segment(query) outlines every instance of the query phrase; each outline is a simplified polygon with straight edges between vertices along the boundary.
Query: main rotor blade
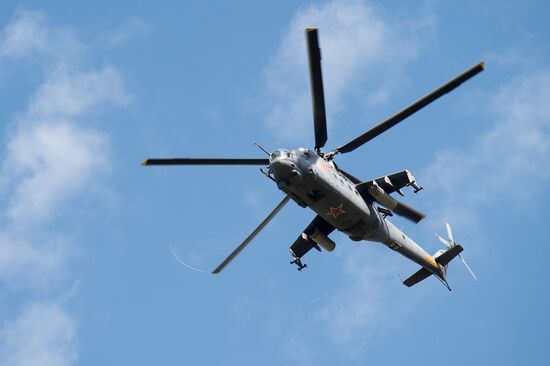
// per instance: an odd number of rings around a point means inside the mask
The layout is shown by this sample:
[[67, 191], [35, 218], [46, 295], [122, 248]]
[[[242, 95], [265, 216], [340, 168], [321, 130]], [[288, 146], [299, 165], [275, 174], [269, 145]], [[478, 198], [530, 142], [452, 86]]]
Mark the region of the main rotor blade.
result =
[[314, 122], [315, 142], [315, 150], [323, 148], [327, 140], [327, 133], [326, 116], [322, 75], [321, 66], [321, 55], [319, 45], [317, 28], [307, 28], [306, 33], [309, 61], [310, 76]]
[[346, 153], [352, 151], [386, 131], [413, 114], [442, 96], [458, 87], [460, 85], [480, 72], [484, 70], [484, 63], [481, 62], [468, 70], [420, 99], [402, 110], [358, 137], [344, 145], [336, 149], [335, 151], [341, 153]]
[[222, 158], [174, 158], [170, 159], [149, 159], [145, 160], [142, 164], [143, 166], [164, 165], [269, 165], [269, 159], [265, 158], [257, 159], [244, 159]]
[[289, 201], [290, 197], [288, 194], [268, 216], [261, 223], [232, 253], [211, 273], [218, 274], [254, 239], [257, 235], [285, 205]]

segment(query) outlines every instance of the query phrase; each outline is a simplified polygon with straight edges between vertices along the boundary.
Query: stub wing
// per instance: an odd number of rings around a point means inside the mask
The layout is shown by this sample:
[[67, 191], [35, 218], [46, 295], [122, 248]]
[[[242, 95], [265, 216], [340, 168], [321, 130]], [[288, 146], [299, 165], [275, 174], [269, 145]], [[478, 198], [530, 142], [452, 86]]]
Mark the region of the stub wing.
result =
[[305, 267], [301, 261], [302, 256], [314, 248], [321, 252], [320, 244], [325, 250], [332, 251], [334, 248], [334, 243], [328, 236], [335, 228], [320, 216], [316, 216], [290, 247], [290, 251], [292, 255], [293, 259], [291, 263], [297, 264], [299, 271]]
[[412, 186], [415, 190], [415, 192], [422, 189], [416, 182], [416, 180], [412, 174], [408, 170], [405, 170], [377, 178], [371, 181], [364, 182], [369, 183], [376, 182], [386, 193], [390, 194], [396, 192], [401, 195], [403, 195], [401, 189], [408, 186]]
[[415, 179], [407, 169], [406, 170], [357, 184], [356, 188], [366, 202], [371, 203], [375, 201], [395, 213], [417, 223], [424, 219], [425, 215], [421, 212], [394, 198], [389, 194], [396, 192], [403, 196], [401, 189], [407, 186], [412, 186], [417, 193], [422, 188], [417, 184]]

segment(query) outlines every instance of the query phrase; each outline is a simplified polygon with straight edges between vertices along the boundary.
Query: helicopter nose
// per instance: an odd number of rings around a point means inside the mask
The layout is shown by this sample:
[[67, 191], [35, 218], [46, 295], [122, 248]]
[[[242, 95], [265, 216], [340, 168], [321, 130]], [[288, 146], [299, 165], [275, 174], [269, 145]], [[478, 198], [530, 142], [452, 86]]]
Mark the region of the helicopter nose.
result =
[[281, 180], [291, 183], [297, 180], [300, 180], [302, 176], [301, 172], [297, 165], [293, 162], [289, 160], [283, 159], [279, 159], [272, 162], [270, 166], [274, 174], [276, 182], [278, 182]]

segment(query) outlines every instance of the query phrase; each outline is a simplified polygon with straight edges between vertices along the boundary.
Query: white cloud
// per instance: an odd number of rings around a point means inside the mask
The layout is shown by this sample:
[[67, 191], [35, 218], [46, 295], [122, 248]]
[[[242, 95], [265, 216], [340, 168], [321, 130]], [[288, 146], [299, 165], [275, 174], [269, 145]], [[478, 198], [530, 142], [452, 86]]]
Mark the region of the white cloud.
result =
[[442, 216], [451, 217], [470, 223], [477, 221], [476, 213], [479, 208], [495, 204], [504, 198], [515, 201], [517, 205], [532, 205], [542, 185], [550, 175], [550, 103], [550, 71], [543, 70], [526, 75], [522, 75], [500, 89], [490, 105], [490, 114], [486, 119], [494, 124], [465, 149], [453, 148], [439, 153], [435, 160], [426, 170], [425, 178], [444, 200], [434, 205]]
[[[99, 181], [102, 172], [109, 168], [109, 137], [90, 124], [89, 120], [97, 120], [100, 112], [108, 105], [123, 105], [130, 100], [119, 72], [112, 66], [94, 68], [87, 64], [84, 51], [89, 47], [79, 40], [73, 29], [49, 25], [46, 15], [39, 12], [19, 11], [0, 34], [0, 60], [24, 61], [39, 66], [43, 73], [43, 79], [29, 100], [27, 107], [14, 118], [7, 135], [0, 173], [0, 186], [5, 209], [0, 227], [0, 280], [18, 289], [38, 286], [46, 295], [64, 284], [59, 279], [67, 269], [67, 259], [74, 252], [71, 228], [61, 231], [53, 230], [47, 225], [55, 219], [66, 217], [65, 206]], [[0, 363], [4, 365], [72, 365], [77, 361], [76, 331], [73, 319], [58, 303], [33, 303], [23, 309], [18, 319], [7, 323], [0, 333]]]
[[372, 254], [358, 248], [354, 249], [358, 252], [344, 259], [345, 274], [351, 281], [349, 286], [335, 292], [317, 314], [318, 318], [326, 323], [330, 334], [333, 340], [340, 345], [348, 345], [350, 349], [357, 349], [359, 353], [364, 348], [362, 347], [379, 329], [380, 324], [386, 328], [400, 311], [393, 306], [396, 294], [391, 292], [390, 280], [397, 282], [396, 269], [387, 258], [387, 254], [376, 261], [372, 261]]
[[0, 364], [7, 366], [67, 366], [75, 364], [77, 360], [77, 336], [75, 324], [72, 319], [58, 303], [44, 303], [38, 302], [26, 306], [16, 320], [5, 325], [0, 331]]
[[[23, 272], [16, 265], [53, 270], [54, 265], [63, 265], [69, 245], [53, 246], [57, 249], [42, 258], [43, 251], [48, 245], [34, 244], [30, 234], [35, 223], [47, 223], [50, 218], [55, 218], [63, 204], [90, 185], [108, 165], [109, 144], [106, 136], [93, 128], [84, 126], [87, 118], [109, 104], [123, 104], [129, 101], [119, 72], [111, 65], [95, 71], [81, 65], [82, 61], [74, 59], [67, 48], [85, 49], [85, 45], [68, 29], [48, 26], [44, 13], [23, 11], [17, 13], [13, 22], [4, 29], [0, 41], [0, 54], [2, 58], [30, 59], [44, 65], [44, 81], [38, 86], [25, 111], [15, 119], [13, 133], [8, 140], [0, 177], [0, 185], [6, 203], [1, 244], [4, 249], [4, 258], [11, 258], [10, 265], [0, 272], [6, 275]], [[39, 241], [49, 243], [59, 242], [58, 237]], [[26, 273], [34, 273], [40, 278], [44, 274], [34, 270]]]
[[33, 58], [40, 57], [37, 61], [41, 64], [53, 62], [57, 64], [73, 62], [78, 58], [85, 49], [85, 45], [79, 41], [70, 28], [50, 27], [47, 22], [47, 18], [44, 13], [40, 12], [22, 10], [16, 12], [13, 20], [9, 25], [4, 28], [0, 37], [0, 57], [21, 58]]
[[[281, 335], [284, 339], [286, 353], [294, 361], [303, 364], [315, 364], [322, 360], [328, 348], [331, 352], [340, 351], [344, 358], [357, 360], [365, 353], [376, 338], [393, 332], [414, 309], [414, 304], [420, 299], [419, 292], [422, 288], [415, 289], [414, 294], [403, 288], [397, 274], [412, 267], [401, 258], [397, 258], [394, 252], [381, 248], [377, 252], [373, 247], [381, 244], [367, 244], [363, 242], [348, 247], [345, 254], [339, 256], [338, 260], [343, 262], [343, 273], [338, 276], [339, 287], [315, 299], [304, 310], [307, 314], [304, 321], [296, 321], [300, 316], [293, 314], [284, 319], [284, 324], [293, 323], [292, 331], [288, 333], [288, 327], [284, 326]], [[406, 307], [401, 306], [406, 303]]]
[[87, 183], [95, 172], [108, 162], [106, 155], [107, 147], [102, 135], [92, 130], [87, 130], [65, 122], [59, 123], [46, 123], [22, 128], [8, 144], [8, 169], [4, 169], [4, 173], [13, 185], [8, 203], [7, 215], [9, 219], [20, 222], [47, 218], [53, 214], [55, 209]]
[[124, 90], [119, 73], [112, 67], [106, 67], [98, 71], [79, 72], [53, 71], [39, 88], [30, 102], [26, 112], [18, 121], [18, 129], [8, 144], [2, 177], [4, 190], [7, 184], [12, 190], [8, 204], [7, 214], [10, 219], [19, 221], [45, 218], [52, 213], [59, 204], [83, 187], [90, 179], [93, 173], [108, 165], [107, 156], [109, 152], [108, 142], [104, 135], [90, 128], [80, 127], [81, 121], [87, 114], [97, 110], [107, 103], [121, 104], [127, 102], [129, 98]]
[[16, 287], [21, 287], [21, 283], [30, 284], [35, 288], [46, 289], [50, 287], [64, 273], [60, 273], [60, 269], [64, 267], [65, 262], [70, 254], [69, 243], [66, 239], [51, 237], [37, 237], [26, 234], [12, 232], [8, 231], [0, 232], [0, 279]]
[[[16, 134], [9, 140], [1, 177], [2, 189], [12, 190], [8, 203], [7, 215], [10, 219], [19, 221], [45, 218], [53, 212], [56, 207], [77, 191], [90, 179], [93, 172], [107, 165], [109, 149], [105, 136], [95, 130], [81, 126], [84, 118], [109, 104], [126, 104], [130, 99], [124, 88], [120, 74], [113, 66], [107, 66], [99, 70], [83, 71], [78, 70], [78, 64], [67, 65], [68, 60], [64, 59], [45, 71], [44, 80], [31, 99], [26, 111], [17, 120]], [[60, 32], [46, 27], [42, 14], [24, 13], [12, 24], [5, 29], [30, 28], [44, 37], [44, 42], [55, 41], [55, 35]], [[11, 44], [12, 32], [4, 31], [6, 39], [0, 40], [0, 44]], [[36, 49], [46, 52], [47, 45], [40, 46], [33, 44]], [[62, 40], [73, 37], [63, 33]], [[72, 43], [78, 42], [73, 38]]]
[[267, 116], [266, 125], [284, 139], [298, 139], [303, 141], [304, 136], [312, 136], [312, 118], [308, 63], [304, 30], [308, 27], [318, 27], [319, 31], [328, 122], [333, 123], [335, 115], [341, 108], [345, 96], [367, 77], [379, 77], [381, 69], [390, 77], [385, 81], [386, 89], [376, 90], [376, 95], [364, 99], [378, 103], [387, 100], [392, 81], [399, 78], [400, 70], [406, 62], [416, 57], [420, 43], [418, 39], [425, 30], [431, 30], [432, 20], [428, 17], [419, 20], [415, 23], [400, 22], [392, 24], [373, 6], [362, 1], [330, 1], [323, 5], [311, 5], [296, 14], [284, 34], [278, 50], [265, 71]]
[[146, 34], [151, 30], [151, 26], [142, 20], [135, 17], [133, 17], [128, 19], [121, 24], [116, 28], [104, 33], [101, 38], [103, 43], [111, 47], [117, 46], [128, 41], [132, 38], [142, 36]]
[[63, 68], [59, 68], [50, 73], [45, 81], [38, 89], [30, 104], [26, 118], [38, 121], [77, 117], [96, 109], [104, 104], [123, 104], [128, 102], [130, 98], [124, 89], [122, 80], [118, 71], [113, 66], [107, 66], [97, 71], [68, 71]]

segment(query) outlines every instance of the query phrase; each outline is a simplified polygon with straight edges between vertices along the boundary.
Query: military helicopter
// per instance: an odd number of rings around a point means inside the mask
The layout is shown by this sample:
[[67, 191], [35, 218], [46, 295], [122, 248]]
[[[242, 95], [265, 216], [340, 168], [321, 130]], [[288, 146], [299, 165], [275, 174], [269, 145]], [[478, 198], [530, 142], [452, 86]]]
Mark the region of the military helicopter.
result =
[[[337, 166], [333, 159], [338, 155], [351, 152], [373, 139], [482, 71], [485, 64], [481, 62], [349, 142], [329, 152], [322, 151], [328, 138], [318, 32], [318, 28], [307, 28], [306, 32], [312, 97], [315, 144], [314, 150], [302, 147], [295, 150], [279, 149], [270, 152], [257, 143], [255, 145], [267, 154], [268, 158], [194, 158], [148, 159], [142, 163], [146, 166], [173, 165], [256, 165], [265, 166], [267, 170], [260, 168], [261, 172], [272, 181], [285, 193], [285, 197], [259, 225], [212, 273], [219, 274], [258, 234], [291, 199], [301, 207], [312, 209], [317, 215], [290, 247], [291, 261], [300, 271], [308, 266], [302, 262], [302, 257], [311, 249], [331, 251], [335, 250], [335, 242], [328, 236], [337, 229], [354, 241], [364, 240], [382, 243], [421, 266], [419, 270], [403, 282], [408, 288], [434, 274], [450, 291], [446, 276], [448, 263], [463, 251], [463, 247], [453, 239], [451, 229], [447, 223], [448, 241], [436, 234], [437, 238], [447, 246], [447, 250], [440, 250], [432, 256], [388, 220], [389, 216], [398, 215], [417, 223], [424, 218], [424, 214], [391, 196], [394, 192], [403, 196], [402, 188], [411, 187], [416, 194], [423, 189], [408, 170], [366, 181], [362, 181]], [[476, 277], [462, 257], [460, 257], [472, 275]]]

